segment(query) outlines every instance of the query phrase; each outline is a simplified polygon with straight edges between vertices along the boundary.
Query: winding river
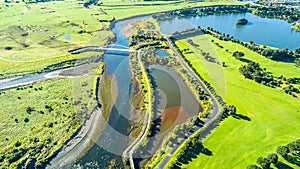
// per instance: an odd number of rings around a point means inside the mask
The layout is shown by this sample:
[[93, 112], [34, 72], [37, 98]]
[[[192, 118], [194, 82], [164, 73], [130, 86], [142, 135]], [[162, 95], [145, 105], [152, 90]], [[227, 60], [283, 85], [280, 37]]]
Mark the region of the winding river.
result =
[[[174, 17], [168, 20], [159, 21], [162, 33], [169, 34], [189, 28], [197, 26], [206, 27], [211, 27], [224, 33], [227, 33], [243, 41], [254, 41], [254, 42], [280, 48], [285, 48], [294, 49], [300, 46], [300, 32], [295, 31], [290, 28], [291, 25], [284, 20], [263, 18], [248, 13], [243, 14], [235, 14], [215, 15], [191, 17]], [[127, 131], [130, 126], [129, 116], [130, 106], [129, 95], [130, 93], [131, 75], [129, 68], [129, 59], [125, 56], [113, 56], [107, 53], [104, 57], [105, 62], [107, 62], [107, 74], [114, 75], [117, 82], [118, 90], [117, 100], [112, 110], [104, 131], [100, 137], [86, 154], [82, 158], [75, 162], [74, 166], [80, 166], [86, 168], [106, 168], [110, 165], [114, 165], [115, 167], [124, 168], [121, 156], [123, 151], [130, 142]], [[185, 94], [181, 97], [180, 90], [175, 90], [169, 91], [170, 87], [165, 84], [171, 84], [178, 75], [171, 70], [163, 68], [159, 69], [151, 68], [152, 76], [157, 83], [158, 93], [162, 99], [169, 100], [163, 104], [165, 112], [164, 117], [171, 116], [166, 113], [175, 112], [181, 109], [186, 110], [177, 117], [186, 119], [199, 112], [199, 107], [195, 106], [195, 101], [185, 85], [180, 85]], [[128, 38], [121, 33], [121, 28], [124, 23], [139, 20], [150, 16], [127, 19], [117, 22], [113, 30], [116, 36], [116, 44], [121, 45], [128, 46]], [[239, 27], [234, 24], [238, 19], [246, 17], [249, 21], [247, 25]], [[171, 78], [165, 73], [168, 72], [176, 77]], [[160, 144], [160, 141], [154, 141], [153, 146]], [[161, 50], [158, 55], [163, 55]], [[179, 98], [185, 98], [182, 100]], [[189, 108], [195, 108], [191, 110]], [[110, 162], [113, 160], [113, 164]]]
[[[118, 56], [109, 54], [104, 55], [104, 59], [107, 64], [106, 70], [109, 75], [114, 75], [117, 83], [118, 90], [116, 102], [111, 111], [109, 119], [103, 132], [99, 138], [95, 140], [95, 144], [79, 159], [72, 164], [72, 168], [76, 168], [80, 167], [87, 168], [106, 168], [112, 165], [119, 168], [125, 168], [121, 156], [124, 150], [129, 145], [128, 130], [130, 127], [129, 115], [130, 109], [130, 97], [131, 73], [129, 69], [129, 62], [128, 57], [123, 55]], [[295, 49], [300, 46], [300, 32], [295, 31], [290, 28], [291, 24], [283, 20], [263, 18], [247, 13], [242, 14], [232, 14], [186, 17], [174, 17], [168, 20], [159, 21], [162, 33], [169, 34], [189, 28], [197, 26], [206, 27], [211, 27], [223, 33], [229, 34], [243, 41], [254, 41], [255, 43], [268, 45], [273, 47]], [[198, 113], [199, 109], [196, 105], [195, 101], [182, 81], [180, 86], [173, 86], [173, 88], [182, 88], [184, 95], [181, 95], [180, 90], [173, 90], [167, 85], [173, 83], [175, 79], [179, 78], [178, 75], [171, 70], [155, 69], [151, 70], [152, 76], [156, 82], [162, 98], [169, 101], [164, 104], [166, 111], [169, 107], [171, 112], [175, 110], [179, 107], [183, 107], [185, 111], [183, 119]], [[121, 33], [121, 28], [124, 23], [139, 20], [150, 16], [132, 18], [123, 20], [115, 23], [113, 30], [116, 36], [116, 44], [121, 45], [128, 46], [128, 38]], [[28, 76], [24, 79], [16, 79], [12, 83], [3, 81], [2, 85], [13, 85], [17, 82], [26, 84], [26, 80], [31, 81], [34, 77]], [[239, 18], [246, 18], [250, 21], [247, 25], [239, 27], [234, 24]], [[176, 77], [172, 78], [165, 74], [168, 70]], [[163, 51], [157, 51], [161, 56], [168, 55]], [[44, 78], [45, 74], [42, 74], [34, 79]], [[165, 114], [165, 117], [169, 116]], [[113, 164], [110, 162], [113, 160]]]
[[[109, 75], [113, 75], [115, 78], [117, 83], [118, 93], [116, 102], [112, 109], [109, 119], [103, 132], [97, 140], [94, 140], [95, 144], [84, 154], [82, 158], [76, 161], [72, 168], [80, 167], [87, 168], [91, 167], [98, 168], [108, 168], [109, 164], [119, 168], [124, 168], [124, 165], [122, 161], [122, 154], [129, 144], [128, 129], [130, 129], [130, 122], [129, 118], [130, 106], [130, 87], [132, 79], [129, 67], [129, 60], [127, 56], [110, 55], [109, 53], [104, 55], [104, 60], [107, 64], [106, 70]], [[160, 66], [151, 66], [152, 77], [157, 83], [156, 91], [159, 91], [160, 99], [160, 104], [159, 108], [162, 113], [164, 125], [162, 127], [164, 131], [160, 132], [158, 137], [152, 137], [155, 141], [153, 142], [154, 148], [150, 150], [156, 150], [164, 137], [170, 130], [176, 124], [182, 123], [190, 117], [194, 116], [199, 112], [200, 108], [197, 102], [188, 88], [172, 68], [167, 68]], [[121, 45], [128, 46], [128, 38], [123, 35], [121, 31], [121, 27], [124, 23], [142, 19], [147, 17], [138, 17], [136, 18], [117, 22], [113, 31], [115, 34], [117, 39], [116, 44]], [[169, 54], [164, 51], [160, 51], [164, 56]]]

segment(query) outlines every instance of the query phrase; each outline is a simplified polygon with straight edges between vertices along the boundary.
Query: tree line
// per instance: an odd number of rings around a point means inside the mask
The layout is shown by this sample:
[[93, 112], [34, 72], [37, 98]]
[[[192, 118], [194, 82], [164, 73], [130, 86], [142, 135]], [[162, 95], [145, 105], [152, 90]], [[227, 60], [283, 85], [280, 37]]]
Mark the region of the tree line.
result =
[[[300, 66], [300, 48], [295, 49], [297, 50], [292, 51], [286, 48], [282, 49], [275, 49], [268, 47], [264, 45], [255, 44], [253, 41], [248, 42], [244, 42], [234, 38], [234, 37], [228, 34], [222, 33], [209, 27], [205, 29], [204, 29], [199, 26], [196, 28], [190, 28], [182, 31], [173, 33], [171, 37], [173, 39], [177, 39], [186, 38], [187, 36], [203, 34], [208, 34], [220, 40], [225, 41], [230, 41], [241, 45], [269, 59], [277, 61], [289, 62], [293, 62], [297, 65], [295, 66]], [[224, 47], [222, 46], [218, 46], [222, 48]]]
[[[218, 126], [220, 120], [227, 118], [229, 116], [234, 116], [236, 113], [236, 107], [232, 105], [228, 105], [230, 106], [225, 106], [222, 112], [220, 113], [219, 118], [214, 119], [212, 123], [210, 123], [206, 126], [199, 132], [189, 139], [187, 141], [182, 149], [180, 149], [179, 153], [171, 163], [169, 167], [170, 168], [179, 168], [183, 164], [187, 164], [192, 158], [196, 158], [201, 153], [209, 156], [213, 153], [208, 149], [203, 146], [201, 140], [207, 136], [214, 128]], [[199, 119], [191, 119], [191, 122], [188, 124], [193, 124], [194, 122], [194, 125], [199, 126], [200, 124], [201, 128], [204, 124], [204, 122]], [[169, 137], [168, 142], [168, 144], [172, 145], [177, 143], [178, 138], [175, 134], [175, 138], [171, 137]], [[182, 132], [181, 133], [181, 137], [184, 136], [184, 133], [188, 133], [188, 131]], [[176, 135], [176, 127], [174, 131]], [[179, 133], [177, 136], [180, 136]]]
[[256, 162], [257, 162], [258, 165], [254, 164], [251, 164], [247, 166], [247, 169], [270, 169], [272, 163], [277, 168], [293, 168], [283, 163], [278, 160], [278, 155], [279, 155], [285, 159], [287, 161], [292, 164], [294, 164], [300, 167], [300, 139], [297, 140], [292, 142], [284, 146], [281, 146], [277, 147], [276, 152], [277, 153], [270, 153], [266, 158], [264, 157], [258, 157]]
[[177, 16], [181, 17], [188, 16], [201, 16], [217, 14], [236, 13], [245, 13], [249, 11], [247, 6], [237, 5], [218, 5], [216, 6], [209, 6], [192, 8], [188, 8], [175, 10], [163, 13], [154, 14], [153, 17], [154, 19], [161, 20], [167, 20], [171, 18], [173, 16]]
[[265, 58], [271, 59], [276, 61], [295, 62], [295, 64], [300, 65], [300, 59], [299, 61], [300, 55], [300, 48], [299, 48], [294, 51], [292, 51], [286, 48], [284, 49], [273, 49], [268, 47], [264, 45], [255, 44], [253, 41], [248, 42], [244, 42], [234, 38], [234, 37], [228, 34], [225, 34], [215, 30], [212, 28], [208, 27], [207, 29], [203, 29], [202, 31], [220, 40], [226, 41], [230, 41], [241, 45], [261, 55], [267, 57]]
[[254, 14], [262, 17], [273, 18], [283, 19], [288, 21], [289, 22], [298, 22], [296, 21], [300, 20], [300, 13], [297, 9], [293, 8], [288, 8], [284, 6], [275, 5], [269, 4], [271, 5], [257, 6], [253, 6], [251, 9], [252, 14]]
[[300, 84], [300, 78], [294, 77], [296, 78], [287, 78], [283, 76], [281, 76], [277, 77], [272, 74], [273, 73], [267, 72], [266, 68], [261, 68], [259, 63], [258, 63], [250, 61], [247, 65], [242, 65], [239, 69], [240, 72], [245, 78], [253, 80], [256, 82], [272, 88], [278, 88], [276, 87], [283, 89], [284, 92], [297, 98], [297, 94], [300, 94], [300, 89], [294, 86], [293, 84]]

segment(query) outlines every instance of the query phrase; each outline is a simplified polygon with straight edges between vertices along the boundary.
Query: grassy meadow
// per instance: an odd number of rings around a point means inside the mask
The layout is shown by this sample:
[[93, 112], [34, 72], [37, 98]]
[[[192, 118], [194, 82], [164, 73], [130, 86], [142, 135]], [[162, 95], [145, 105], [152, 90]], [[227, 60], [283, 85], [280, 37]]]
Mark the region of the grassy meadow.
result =
[[173, 1], [137, 2], [119, 0], [111, 1], [107, 0], [101, 1], [102, 4], [88, 6], [90, 8], [84, 8], [83, 1], [69, 0], [67, 1], [57, 1], [38, 3], [32, 3], [26, 4], [22, 2], [16, 3], [0, 3], [0, 62], [0, 78], [7, 78], [5, 77], [29, 73], [40, 70], [44, 67], [48, 65], [73, 58], [67, 55], [67, 50], [75, 48], [90, 45], [102, 46], [114, 37], [113, 33], [110, 29], [111, 19], [121, 19], [137, 15], [190, 7], [228, 4], [237, 5], [241, 5], [245, 3], [224, 0], [220, 1], [199, 2]]
[[223, 0], [217, 1], [219, 0], [205, 1], [186, 1], [182, 0], [168, 1], [150, 1], [146, 2], [142, 1], [138, 2], [119, 0], [109, 1], [111, 0], [102, 0], [103, 4], [99, 7], [105, 11], [108, 16], [108, 18], [110, 17], [114, 17], [117, 19], [121, 19], [133, 16], [142, 14], [146, 14], [158, 12], [163, 12], [176, 9], [188, 8], [204, 6], [225, 5], [223, 4], [232, 5], [243, 5], [246, 3], [240, 2], [227, 0]]
[[[250, 121], [230, 117], [221, 122], [220, 126], [215, 129], [213, 133], [204, 140], [204, 146], [214, 153], [212, 156], [208, 156], [200, 154], [189, 163], [182, 166], [184, 168], [245, 168], [250, 164], [255, 164], [258, 157], [262, 156], [266, 156], [270, 153], [275, 152], [277, 147], [298, 139], [300, 135], [298, 131], [300, 118], [299, 110], [300, 110], [299, 98], [295, 98], [278, 89], [273, 89], [244, 78], [240, 73], [238, 69], [244, 63], [232, 57], [232, 53], [237, 50], [245, 53], [245, 59], [260, 63], [262, 67], [264, 67], [275, 75], [282, 75], [286, 77], [299, 77], [300, 69], [289, 63], [278, 62], [270, 60], [247, 49], [237, 44], [230, 42], [221, 41], [208, 35], [203, 35], [191, 38], [194, 44], [201, 45], [197, 48], [184, 40], [178, 40], [176, 43], [180, 49], [190, 48], [190, 50], [183, 53], [196, 69], [206, 80], [210, 81], [215, 78], [213, 73], [208, 73], [209, 67], [223, 67], [217, 64], [206, 61], [200, 53], [200, 49], [216, 58], [221, 62], [225, 62], [226, 66], [223, 69], [225, 77], [225, 84], [212, 83], [213, 87], [218, 91], [226, 87], [225, 93], [220, 93], [226, 100], [227, 104], [232, 104], [236, 106], [237, 110], [237, 114], [241, 114], [250, 118]], [[297, 167], [281, 159], [279, 160], [293, 167]], [[224, 47], [221, 49], [216, 43]]]
[[85, 57], [89, 56], [84, 54], [78, 55], [71, 55], [67, 54], [67, 50], [88, 45], [93, 45], [102, 46], [110, 39], [114, 37], [113, 33], [109, 29], [109, 23], [102, 23], [98, 21], [100, 19], [97, 14], [98, 12], [90, 9], [84, 8], [83, 5], [75, 1], [66, 1], [64, 2], [51, 2], [27, 4], [21, 3], [14, 3], [0, 4], [0, 54], [0, 77], [3, 78], [20, 74], [24, 74], [42, 70], [44, 68], [49, 65], [80, 57]]
[[95, 94], [96, 88], [96, 77], [94, 73], [102, 72], [102, 65], [98, 68], [94, 69], [91, 75], [81, 76], [65, 79], [60, 79], [41, 82], [27, 86], [1, 91], [0, 100], [3, 107], [0, 111], [0, 166], [7, 168], [15, 168], [22, 163], [26, 166], [40, 165], [54, 153], [62, 147], [80, 127], [97, 105]]

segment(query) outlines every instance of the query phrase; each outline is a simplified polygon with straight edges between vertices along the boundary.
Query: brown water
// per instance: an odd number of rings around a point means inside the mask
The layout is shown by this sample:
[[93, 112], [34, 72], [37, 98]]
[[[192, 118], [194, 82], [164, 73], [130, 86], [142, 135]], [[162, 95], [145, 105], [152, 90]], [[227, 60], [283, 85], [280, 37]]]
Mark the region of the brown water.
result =
[[161, 123], [160, 128], [159, 126], [160, 131], [158, 134], [161, 132], [164, 132], [168, 130], [172, 129], [178, 124], [180, 124], [186, 121], [190, 116], [184, 109], [183, 107], [179, 106], [173, 106], [175, 107], [166, 108], [161, 115]]
[[196, 115], [201, 111], [201, 107], [196, 100], [193, 95], [180, 77], [173, 68], [169, 67], [159, 66], [156, 65], [149, 68], [151, 77], [154, 84], [155, 101], [155, 105], [156, 111], [155, 110], [156, 118], [154, 119], [157, 129], [157, 133], [153, 136], [148, 138], [149, 143], [144, 150], [143, 148], [143, 154], [142, 158], [145, 159], [152, 156], [157, 150], [161, 144], [165, 136], [177, 125], [182, 123], [186, 121], [190, 118]]

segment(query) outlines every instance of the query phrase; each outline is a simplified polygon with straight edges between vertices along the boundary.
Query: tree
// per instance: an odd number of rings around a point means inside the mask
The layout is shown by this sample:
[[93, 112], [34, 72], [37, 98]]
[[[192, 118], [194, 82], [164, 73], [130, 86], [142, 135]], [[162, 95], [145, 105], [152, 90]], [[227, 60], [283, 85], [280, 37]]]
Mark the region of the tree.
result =
[[276, 153], [273, 153], [269, 154], [267, 158], [269, 161], [270, 162], [274, 164], [277, 164], [278, 162], [278, 155]]
[[300, 55], [300, 47], [296, 49], [295, 52], [296, 55]]
[[33, 107], [27, 107], [26, 112], [30, 114], [34, 111], [35, 111]]
[[239, 60], [241, 60], [242, 56], [243, 58], [245, 54], [242, 52], [236, 51], [231, 55], [234, 57]]
[[247, 166], [247, 169], [262, 169], [258, 166], [253, 164], [251, 164]]
[[260, 157], [257, 159], [257, 163], [264, 169], [269, 169], [270, 168], [270, 164], [271, 164], [267, 158]]
[[17, 147], [21, 146], [21, 142], [20, 141], [16, 141], [18, 142], [15, 142], [15, 147]]
[[225, 67], [226, 67], [226, 63], [224, 62], [222, 62], [222, 66]]
[[25, 117], [24, 122], [28, 123], [26, 122], [29, 122], [29, 120], [30, 119], [26, 118]]
[[236, 114], [236, 107], [233, 105], [228, 105], [230, 106], [226, 106], [224, 109], [224, 113], [223, 111], [224, 115], [223, 113], [224, 117], [229, 117], [227, 116]]
[[294, 59], [296, 60], [294, 61], [297, 66], [300, 66], [300, 58], [296, 58], [298, 59]]
[[282, 156], [282, 157], [286, 157], [288, 155], [289, 151], [288, 147], [284, 146], [279, 146], [276, 151], [276, 152]]
[[174, 145], [177, 141], [177, 140], [176, 136], [171, 136], [169, 139], [168, 145], [169, 147], [173, 146], [173, 143]]

